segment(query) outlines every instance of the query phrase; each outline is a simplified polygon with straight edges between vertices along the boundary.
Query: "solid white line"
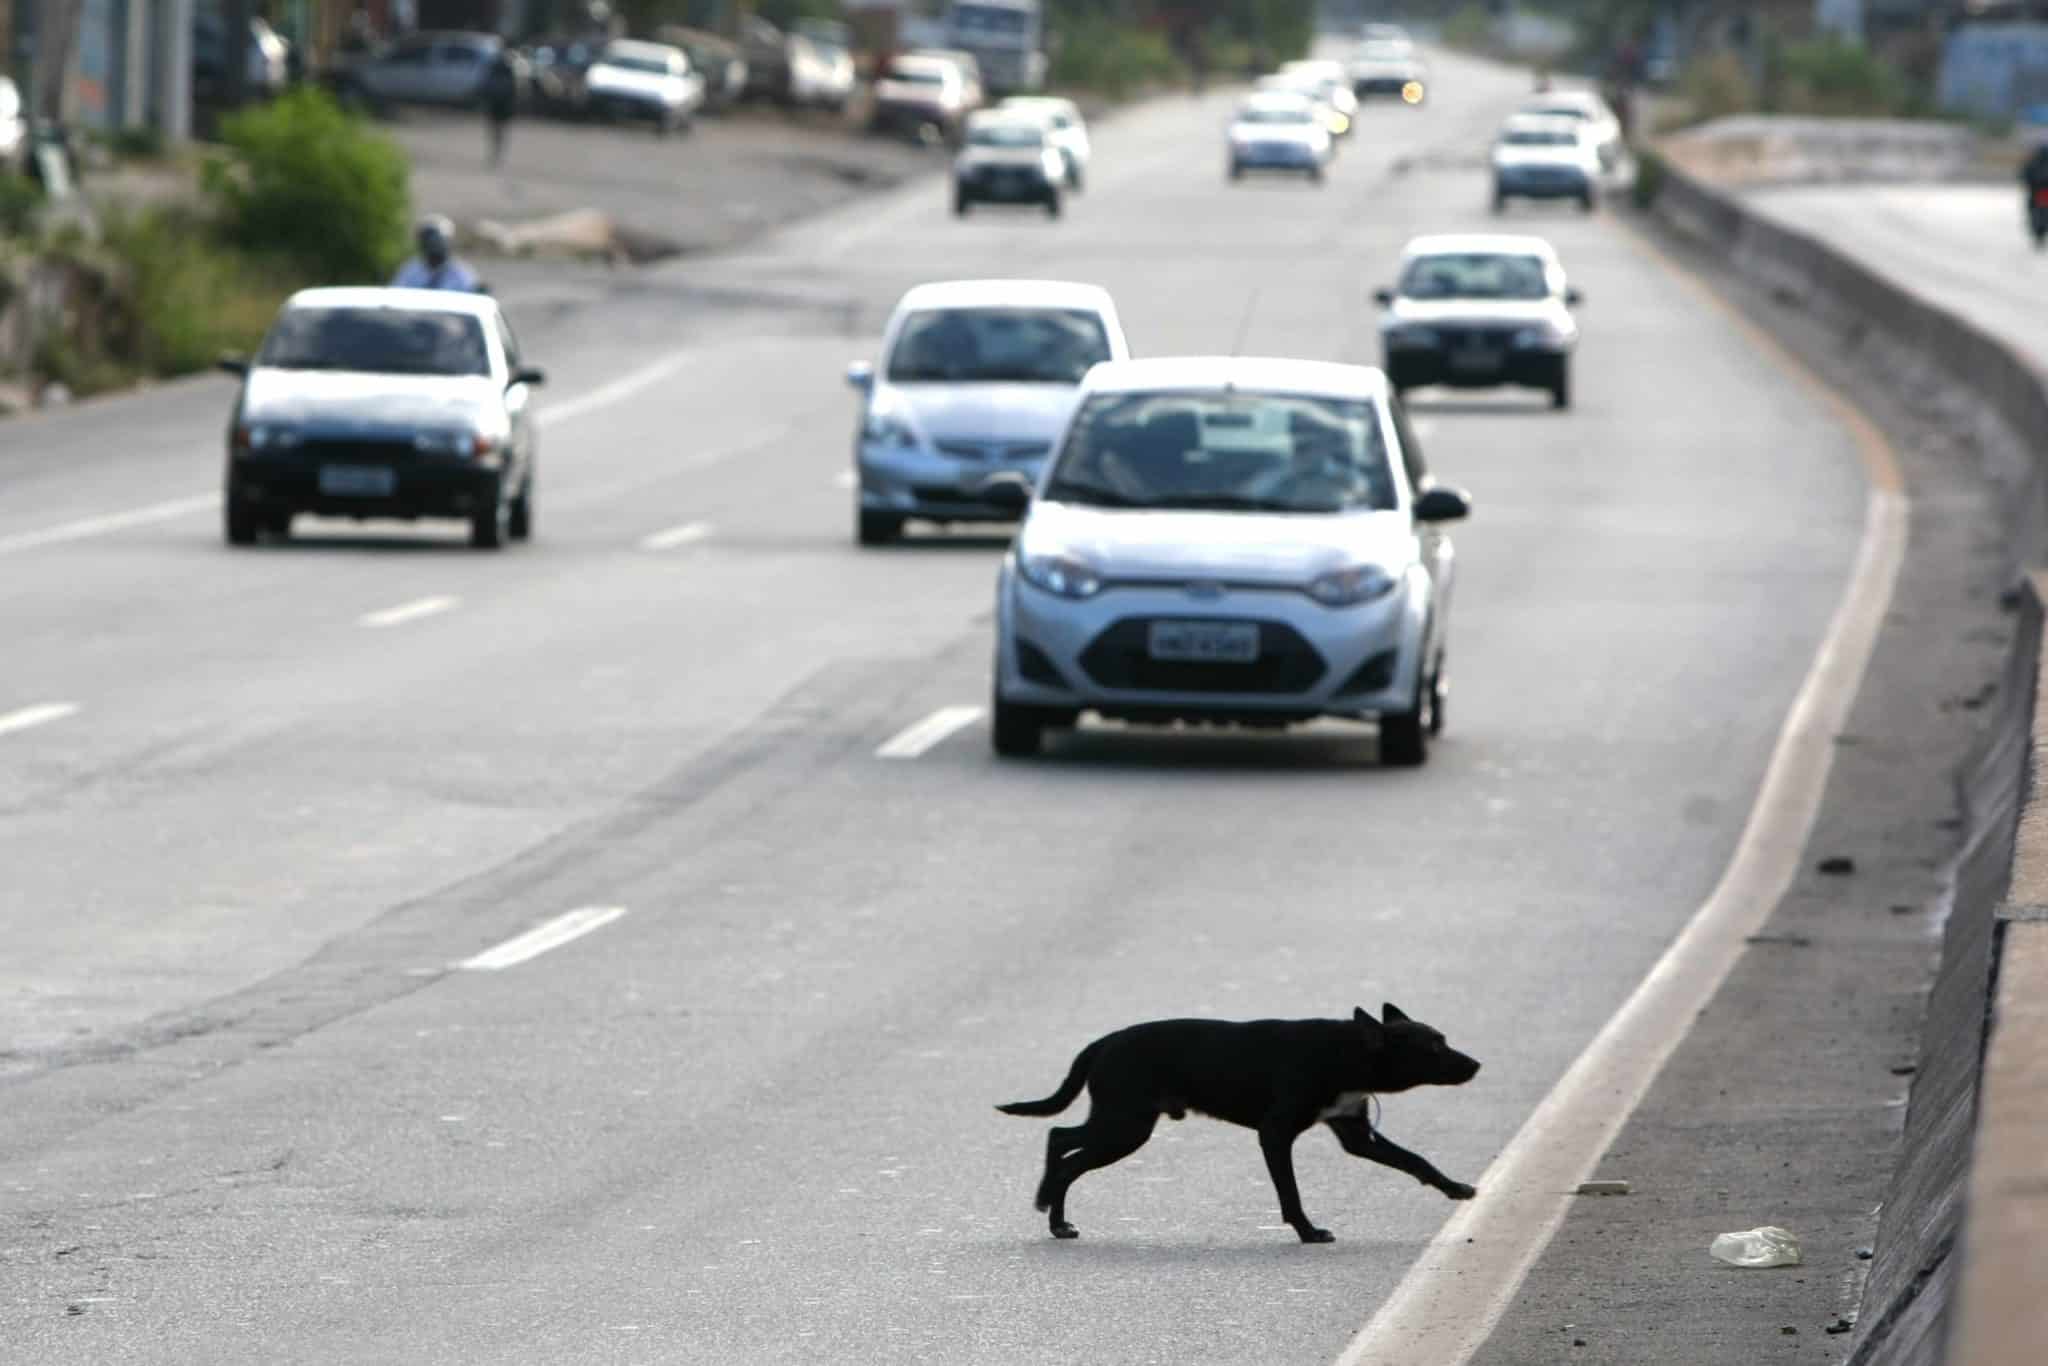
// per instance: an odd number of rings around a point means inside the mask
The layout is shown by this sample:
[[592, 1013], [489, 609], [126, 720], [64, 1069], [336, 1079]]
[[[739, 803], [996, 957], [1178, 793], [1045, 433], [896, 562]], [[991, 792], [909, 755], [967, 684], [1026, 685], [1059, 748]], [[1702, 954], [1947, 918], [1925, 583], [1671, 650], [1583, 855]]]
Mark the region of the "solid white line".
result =
[[640, 541], [640, 548], [649, 551], [664, 551], [704, 541], [713, 534], [714, 529], [710, 524], [700, 521], [680, 525], [648, 535]]
[[460, 599], [454, 596], [439, 595], [421, 598], [389, 608], [365, 614], [360, 619], [360, 625], [369, 628], [385, 628], [439, 614], [453, 609], [459, 605]]
[[1339, 1366], [1462, 1366], [1490, 1335], [1537, 1258], [1561, 1226], [1579, 1183], [1587, 1179], [1689, 1029], [1745, 950], [1745, 939], [1761, 927], [1788, 891], [1798, 871], [1824, 795], [1837, 735], [1845, 725], [1893, 593], [1907, 539], [1908, 502], [1893, 488], [1871, 491], [1860, 549], [1843, 598], [1783, 727], [1736, 851], [1716, 888], [1616, 1014], [1610, 1019], [1479, 1180], [1480, 1196], [1458, 1208], [1386, 1301], [1339, 1358]]
[[220, 507], [221, 495], [216, 492], [175, 499], [122, 512], [85, 518], [35, 531], [0, 538], [0, 554], [9, 554], [84, 539], [134, 527], [167, 521]]
[[21, 731], [59, 720], [74, 714], [79, 710], [77, 704], [66, 702], [57, 702], [33, 705], [0, 715], [0, 735]]
[[626, 914], [626, 907], [585, 907], [562, 914], [526, 932], [457, 964], [457, 969], [471, 971], [500, 971], [523, 963], [608, 925]]
[[982, 706], [945, 706], [899, 733], [877, 749], [877, 757], [888, 759], [916, 759], [959, 730], [979, 720], [985, 714]]
[[539, 409], [536, 416], [543, 425], [560, 425], [626, 399], [676, 373], [693, 361], [700, 359], [700, 353], [693, 349], [675, 353], [578, 397]]

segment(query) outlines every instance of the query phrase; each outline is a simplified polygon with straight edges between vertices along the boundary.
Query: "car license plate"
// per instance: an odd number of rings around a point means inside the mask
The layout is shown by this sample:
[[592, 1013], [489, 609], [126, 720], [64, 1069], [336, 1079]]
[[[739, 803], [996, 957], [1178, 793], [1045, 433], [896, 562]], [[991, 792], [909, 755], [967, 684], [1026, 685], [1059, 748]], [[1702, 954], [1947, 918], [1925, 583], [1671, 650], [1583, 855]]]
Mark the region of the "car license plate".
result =
[[1504, 353], [1496, 349], [1479, 347], [1469, 347], [1450, 352], [1450, 360], [1453, 368], [1462, 372], [1475, 373], [1490, 372], [1499, 369], [1504, 359]]
[[396, 491], [396, 471], [388, 468], [369, 466], [323, 465], [319, 472], [319, 489], [322, 494], [349, 497], [386, 497]]
[[1163, 620], [1150, 623], [1147, 647], [1151, 658], [1162, 661], [1252, 663], [1259, 657], [1259, 629], [1256, 623]]

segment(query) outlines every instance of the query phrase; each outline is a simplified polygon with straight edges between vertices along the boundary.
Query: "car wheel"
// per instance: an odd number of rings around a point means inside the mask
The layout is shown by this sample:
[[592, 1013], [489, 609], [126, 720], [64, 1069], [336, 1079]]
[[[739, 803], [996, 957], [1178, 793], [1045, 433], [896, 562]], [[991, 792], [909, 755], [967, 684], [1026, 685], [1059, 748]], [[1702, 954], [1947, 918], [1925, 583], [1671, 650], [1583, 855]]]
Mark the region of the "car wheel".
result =
[[1589, 214], [1595, 211], [1597, 204], [1596, 195], [1590, 189], [1580, 194], [1580, 206], [1583, 213]]
[[1038, 708], [1006, 702], [998, 695], [992, 704], [991, 741], [995, 753], [1002, 758], [1025, 758], [1037, 756], [1041, 748], [1046, 719], [1044, 712]]
[[1071, 190], [1077, 193], [1084, 191], [1084, 173], [1078, 162], [1069, 164], [1068, 185]]
[[1309, 167], [1308, 176], [1313, 184], [1321, 185], [1325, 179], [1325, 172], [1323, 166], [1318, 163]]
[[273, 538], [282, 541], [290, 539], [294, 513], [288, 508], [276, 508], [265, 511], [260, 520], [262, 530]]
[[487, 505], [474, 511], [471, 518], [470, 541], [473, 548], [494, 550], [502, 547], [508, 537], [510, 518], [510, 503], [494, 492]]
[[224, 536], [227, 543], [236, 546], [250, 546], [256, 543], [261, 528], [256, 510], [231, 490], [224, 504]]
[[972, 201], [969, 197], [963, 194], [956, 193], [953, 205], [953, 212], [956, 217], [966, 217], [970, 210]]
[[676, 131], [686, 137], [691, 136], [694, 131], [695, 115], [685, 114], [677, 121]]
[[1044, 205], [1047, 217], [1055, 219], [1060, 217], [1062, 210], [1062, 197], [1057, 189], [1053, 189], [1046, 199]]
[[533, 526], [533, 514], [534, 492], [532, 477], [529, 478], [516, 498], [512, 501], [507, 518], [507, 533], [511, 539], [521, 541], [531, 540]]
[[1382, 715], [1379, 720], [1380, 759], [1384, 767], [1420, 767], [1427, 761], [1430, 730], [1427, 724], [1426, 702], [1419, 689], [1415, 707], [1407, 711]]
[[1439, 651], [1429, 681], [1427, 711], [1427, 729], [1431, 738], [1440, 735], [1446, 722], [1447, 711], [1448, 685], [1446, 674], [1447, 664], [1445, 652]]
[[1504, 214], [1507, 206], [1507, 196], [1496, 189], [1491, 202], [1491, 212], [1497, 216]]
[[897, 542], [902, 536], [904, 523], [902, 518], [892, 514], [872, 511], [863, 508], [857, 511], [857, 540], [860, 545], [870, 547], [888, 545]]
[[1235, 181], [1242, 180], [1244, 169], [1241, 163], [1234, 161], [1229, 164], [1228, 175], [1230, 180]]
[[1568, 358], [1560, 358], [1556, 376], [1550, 387], [1553, 409], [1568, 409], [1571, 402], [1570, 367]]

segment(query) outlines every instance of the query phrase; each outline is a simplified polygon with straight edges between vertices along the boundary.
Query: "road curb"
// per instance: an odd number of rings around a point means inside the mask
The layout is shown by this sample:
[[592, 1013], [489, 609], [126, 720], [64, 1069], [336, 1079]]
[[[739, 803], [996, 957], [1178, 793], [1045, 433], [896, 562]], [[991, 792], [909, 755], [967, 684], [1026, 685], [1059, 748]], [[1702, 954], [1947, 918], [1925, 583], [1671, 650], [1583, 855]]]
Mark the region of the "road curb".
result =
[[[1854, 1366], [1944, 1362], [1972, 1366], [2031, 1359], [2048, 1335], [2048, 1301], [2039, 1292], [2039, 1268], [2048, 1261], [2048, 1155], [2039, 1138], [2048, 1121], [2048, 840], [2048, 799], [2036, 798], [2034, 779], [2048, 747], [2036, 698], [2043, 685], [2041, 647], [2048, 577], [2029, 574], [2014, 600], [2020, 619], [1993, 719], [1959, 781], [1966, 822], [1937, 974], [1923, 1020], [1920, 1057], [1849, 1361]], [[1720, 255], [1779, 302], [1816, 316], [1853, 346], [1874, 342], [1941, 373], [1956, 390], [1979, 400], [1977, 420], [2006, 437], [1978, 443], [1986, 450], [2036, 451], [2048, 444], [2048, 381], [2029, 356], [1808, 235], [1770, 221], [1732, 194], [1668, 165], [1651, 211], [1666, 227]], [[2038, 457], [1992, 469], [2007, 512], [2006, 547], [2014, 574], [2048, 559], [2048, 486]]]

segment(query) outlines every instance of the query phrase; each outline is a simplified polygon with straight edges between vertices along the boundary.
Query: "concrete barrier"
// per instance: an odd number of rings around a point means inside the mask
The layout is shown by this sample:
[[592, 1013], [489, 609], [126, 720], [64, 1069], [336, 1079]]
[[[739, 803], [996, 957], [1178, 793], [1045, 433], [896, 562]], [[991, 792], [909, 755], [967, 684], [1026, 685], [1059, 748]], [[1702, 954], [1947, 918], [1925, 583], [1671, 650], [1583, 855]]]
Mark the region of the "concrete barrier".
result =
[[[2042, 680], [2044, 580], [2029, 575], [1996, 718], [1960, 779], [1967, 835], [1955, 874], [1937, 978], [1930, 996], [1898, 1164], [1890, 1183], [1849, 1359], [1851, 1366], [1999, 1366], [2048, 1359], [2048, 1107], [2048, 801], [2037, 778], [2048, 755], [2048, 715], [2035, 704]], [[1731, 194], [1668, 164], [1652, 212], [1669, 227], [1718, 253], [1781, 302], [1803, 308], [1855, 343], [1943, 374], [1955, 390], [1974, 399], [1975, 419], [1991, 428], [1979, 448], [2010, 453], [1990, 473], [2002, 486], [2013, 569], [2048, 563], [2048, 383], [2031, 361], [1962, 319], [1804, 234], [1770, 223]]]

